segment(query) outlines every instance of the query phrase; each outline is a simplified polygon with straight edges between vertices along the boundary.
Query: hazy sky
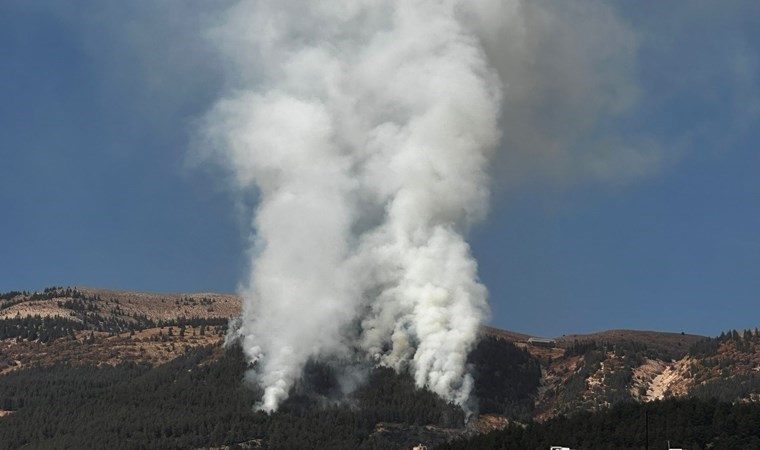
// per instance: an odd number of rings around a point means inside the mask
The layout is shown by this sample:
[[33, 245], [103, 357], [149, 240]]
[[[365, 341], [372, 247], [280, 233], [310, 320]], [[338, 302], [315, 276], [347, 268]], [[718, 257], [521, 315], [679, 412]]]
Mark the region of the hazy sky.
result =
[[[493, 326], [546, 336], [620, 328], [651, 329], [708, 334], [760, 325], [760, 151], [760, 5], [755, 2], [625, 2], [610, 12], [602, 4], [560, 14], [529, 37], [540, 43], [515, 71], [514, 90], [505, 96], [505, 143], [493, 168], [494, 192], [489, 219], [472, 231], [470, 240], [479, 263], [481, 279], [490, 291]], [[228, 2], [91, 1], [64, 8], [62, 2], [0, 2], [0, 290], [34, 290], [53, 285], [76, 285], [164, 292], [235, 291], [244, 271], [249, 237], [243, 204], [234, 199], [218, 169], [188, 161], [188, 149], [194, 146], [198, 121], [229, 86], [222, 62], [202, 30]], [[615, 107], [589, 107], [589, 99], [605, 99], [607, 87], [627, 94]], [[518, 94], [528, 81], [543, 89], [540, 103], [529, 103]], [[576, 94], [597, 77], [615, 84], [591, 83], [590, 91]], [[528, 110], [538, 118], [523, 122]]]

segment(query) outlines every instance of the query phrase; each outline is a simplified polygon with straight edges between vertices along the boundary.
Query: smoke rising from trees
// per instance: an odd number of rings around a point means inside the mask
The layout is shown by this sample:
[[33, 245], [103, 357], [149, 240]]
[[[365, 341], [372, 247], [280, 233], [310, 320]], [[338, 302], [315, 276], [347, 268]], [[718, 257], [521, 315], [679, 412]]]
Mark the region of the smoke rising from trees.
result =
[[[464, 237], [470, 227], [486, 216], [491, 186], [489, 173], [498, 149], [512, 171], [560, 160], [558, 171], [576, 170], [563, 162], [572, 150], [557, 141], [584, 135], [602, 113], [622, 109], [631, 98], [624, 70], [585, 78], [599, 61], [599, 38], [579, 39], [573, 61], [540, 52], [561, 49], [565, 33], [590, 34], [558, 27], [559, 17], [570, 16], [593, 25], [602, 14], [613, 50], [633, 44], [608, 10], [597, 4], [595, 16], [553, 4], [491, 1], [335, 1], [239, 1], [209, 33], [227, 61], [231, 90], [206, 116], [203, 129], [206, 156], [228, 168], [235, 190], [259, 196], [250, 224], [254, 232], [249, 275], [243, 286], [244, 312], [234, 335], [255, 367], [249, 374], [265, 391], [259, 409], [273, 412], [286, 397], [309, 359], [363, 357], [373, 363], [411, 372], [417, 385], [467, 408], [473, 383], [467, 369], [467, 357], [489, 312], [486, 288], [478, 281], [477, 266]], [[616, 157], [606, 158], [594, 149], [582, 153], [596, 172], [615, 172]], [[627, 165], [640, 160], [643, 171], [650, 160], [633, 150], [622, 152]], [[543, 119], [542, 112], [551, 102], [558, 102], [553, 116]], [[569, 76], [541, 71], [547, 67], [560, 71], [573, 67]], [[564, 118], [573, 118], [567, 128], [553, 129]], [[547, 89], [560, 95], [549, 99]]]

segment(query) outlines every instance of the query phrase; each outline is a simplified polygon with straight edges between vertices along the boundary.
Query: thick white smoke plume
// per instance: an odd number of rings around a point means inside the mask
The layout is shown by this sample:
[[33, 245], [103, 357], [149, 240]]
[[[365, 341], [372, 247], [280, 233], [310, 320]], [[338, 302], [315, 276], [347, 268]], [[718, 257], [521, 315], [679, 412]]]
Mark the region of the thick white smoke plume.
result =
[[[488, 311], [486, 288], [478, 282], [477, 266], [463, 237], [469, 226], [486, 215], [489, 195], [488, 167], [499, 141], [503, 94], [509, 92], [508, 62], [488, 57], [503, 50], [498, 41], [506, 36], [506, 51], [526, 60], [527, 13], [551, 23], [551, 15], [519, 3], [490, 0], [364, 0], [300, 1], [264, 0], [238, 2], [212, 34], [229, 61], [235, 90], [208, 114], [204, 133], [213, 157], [222, 160], [232, 173], [236, 189], [258, 193], [258, 204], [251, 223], [255, 233], [249, 277], [244, 288], [244, 311], [236, 335], [255, 368], [250, 375], [265, 389], [260, 409], [273, 412], [287, 396], [309, 358], [364, 356], [375, 363], [410, 371], [419, 387], [427, 387], [447, 400], [466, 406], [473, 385], [465, 363]], [[531, 95], [511, 96], [528, 104]], [[515, 73], [526, 80], [525, 71], [516, 67]], [[488, 60], [495, 60], [499, 74]]]

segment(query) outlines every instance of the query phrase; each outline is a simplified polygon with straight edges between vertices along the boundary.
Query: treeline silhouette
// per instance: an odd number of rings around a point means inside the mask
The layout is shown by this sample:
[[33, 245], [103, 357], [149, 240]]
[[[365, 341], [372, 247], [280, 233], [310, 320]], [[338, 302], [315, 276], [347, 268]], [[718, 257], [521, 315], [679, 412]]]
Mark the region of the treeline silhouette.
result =
[[748, 329], [740, 333], [736, 330], [721, 333], [718, 337], [712, 338], [705, 338], [693, 344], [689, 350], [689, 354], [695, 357], [706, 358], [716, 356], [722, 343], [733, 343], [737, 351], [745, 353], [753, 353], [756, 346], [760, 344], [760, 330], [755, 329], [753, 330]]

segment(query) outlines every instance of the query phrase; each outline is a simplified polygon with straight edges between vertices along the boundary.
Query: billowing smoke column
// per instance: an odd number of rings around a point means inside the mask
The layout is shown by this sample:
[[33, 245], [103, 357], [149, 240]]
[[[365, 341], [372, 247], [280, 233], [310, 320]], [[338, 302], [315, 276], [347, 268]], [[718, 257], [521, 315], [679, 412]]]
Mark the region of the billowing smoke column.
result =
[[324, 1], [273, 1], [240, 2], [214, 32], [237, 75], [237, 89], [208, 113], [204, 130], [208, 146], [231, 172], [238, 190], [256, 192], [259, 200], [251, 223], [255, 232], [249, 277], [243, 290], [244, 309], [236, 334], [254, 367], [249, 375], [265, 390], [259, 409], [273, 412], [287, 396], [309, 358], [351, 358], [358, 353], [374, 363], [410, 371], [419, 387], [426, 387], [448, 400], [466, 406], [473, 383], [466, 367], [467, 355], [476, 342], [479, 326], [488, 314], [487, 291], [478, 281], [476, 264], [462, 234], [486, 213], [489, 194], [486, 168], [500, 137], [498, 124], [502, 88], [463, 12], [472, 0]]
[[[633, 73], [637, 38], [605, 3], [593, 1], [559, 2], [536, 0], [242, 0], [221, 16], [209, 34], [226, 59], [231, 92], [207, 114], [202, 133], [204, 155], [229, 169], [234, 189], [246, 197], [256, 194], [249, 278], [243, 283], [244, 310], [231, 338], [240, 342], [255, 368], [247, 375], [265, 390], [259, 409], [273, 412], [287, 396], [310, 358], [354, 362], [358, 359], [412, 373], [417, 383], [466, 408], [472, 385], [465, 360], [476, 341], [479, 325], [488, 314], [485, 288], [478, 282], [477, 268], [462, 234], [486, 213], [489, 195], [487, 169], [497, 165], [502, 185], [512, 187], [532, 177], [562, 185], [586, 179], [617, 182], [634, 179], [658, 169], [664, 152], [646, 139], [619, 139], [610, 120], [634, 104], [636, 95]], [[495, 147], [506, 150], [493, 157]]]

